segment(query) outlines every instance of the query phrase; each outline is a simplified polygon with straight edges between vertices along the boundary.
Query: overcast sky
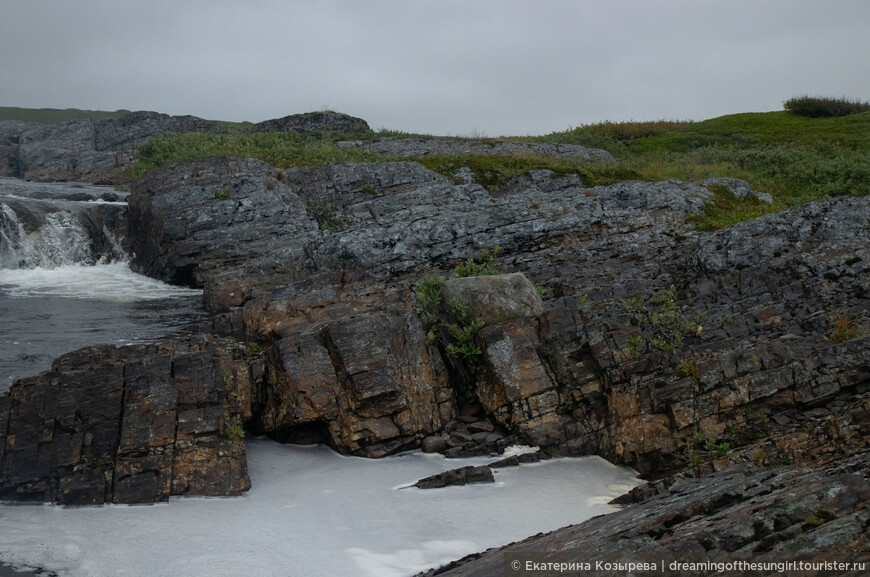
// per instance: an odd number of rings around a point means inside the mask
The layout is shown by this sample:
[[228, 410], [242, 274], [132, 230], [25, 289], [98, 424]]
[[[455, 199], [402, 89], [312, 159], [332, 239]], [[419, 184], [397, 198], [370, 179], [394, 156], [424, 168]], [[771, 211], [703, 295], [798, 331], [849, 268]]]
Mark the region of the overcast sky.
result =
[[778, 110], [786, 98], [807, 93], [870, 100], [870, 0], [315, 0], [0, 0], [0, 106], [148, 110], [234, 121], [255, 121], [326, 108], [365, 118], [372, 127], [441, 134], [523, 135], [544, 133], [602, 120], [703, 119], [738, 112]]

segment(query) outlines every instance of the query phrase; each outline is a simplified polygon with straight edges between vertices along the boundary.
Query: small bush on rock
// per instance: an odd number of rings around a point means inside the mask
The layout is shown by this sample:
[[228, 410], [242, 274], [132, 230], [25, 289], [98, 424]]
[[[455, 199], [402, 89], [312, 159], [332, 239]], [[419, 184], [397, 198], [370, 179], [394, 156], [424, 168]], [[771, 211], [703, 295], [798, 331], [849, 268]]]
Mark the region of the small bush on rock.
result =
[[469, 259], [463, 264], [456, 267], [455, 271], [458, 277], [482, 276], [502, 274], [494, 268], [495, 259], [501, 254], [501, 247], [498, 245], [494, 245], [492, 248], [480, 251], [473, 257]]
[[844, 315], [839, 315], [834, 323], [830, 337], [830, 341], [834, 343], [841, 343], [862, 336], [862, 332], [856, 320], [854, 322], [850, 321], [848, 317]]

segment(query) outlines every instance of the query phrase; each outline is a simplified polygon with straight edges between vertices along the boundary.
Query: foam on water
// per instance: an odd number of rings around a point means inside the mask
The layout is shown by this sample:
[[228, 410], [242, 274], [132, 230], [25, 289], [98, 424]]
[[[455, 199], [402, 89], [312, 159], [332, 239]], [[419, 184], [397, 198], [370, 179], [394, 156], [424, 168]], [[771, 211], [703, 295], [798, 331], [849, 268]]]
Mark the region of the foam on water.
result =
[[241, 498], [173, 498], [170, 503], [153, 506], [108, 506], [100, 508], [64, 508], [48, 505], [22, 506], [0, 505], [0, 562], [44, 567], [69, 577], [162, 577], [190, 575], [266, 577], [305, 576], [348, 576], [395, 577], [410, 575], [477, 551], [518, 540], [540, 531], [548, 531], [614, 510], [603, 502], [617, 495], [607, 486], [623, 488], [636, 484], [634, 472], [594, 457], [555, 460], [497, 470], [495, 485], [475, 485], [428, 490], [395, 488], [453, 467], [488, 463], [488, 458], [453, 460], [417, 452], [376, 460], [340, 456], [323, 447], [286, 446], [259, 439], [248, 439], [248, 460], [253, 489]]
[[0, 269], [0, 292], [13, 297], [28, 297], [59, 296], [82, 299], [94, 299], [115, 302], [132, 302], [201, 295], [201, 290], [178, 287], [132, 272], [127, 262], [116, 262], [91, 266], [76, 264], [59, 266], [54, 268], [8, 269]]

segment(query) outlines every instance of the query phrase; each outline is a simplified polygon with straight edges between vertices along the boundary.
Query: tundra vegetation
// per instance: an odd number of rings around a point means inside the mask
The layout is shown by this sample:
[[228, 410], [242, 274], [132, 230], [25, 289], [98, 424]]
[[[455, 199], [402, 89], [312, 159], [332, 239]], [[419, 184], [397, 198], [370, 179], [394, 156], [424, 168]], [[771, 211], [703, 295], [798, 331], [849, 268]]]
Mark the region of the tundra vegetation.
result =
[[[870, 103], [848, 99], [802, 96], [784, 101], [784, 111], [735, 114], [702, 121], [661, 120], [638, 122], [603, 122], [579, 126], [542, 136], [508, 137], [487, 140], [573, 144], [604, 149], [612, 154], [615, 162], [603, 163], [528, 154], [518, 156], [432, 155], [416, 159], [432, 170], [454, 179], [459, 167], [469, 167], [476, 181], [494, 193], [505, 181], [533, 170], [548, 169], [556, 175], [577, 174], [585, 186], [603, 185], [623, 180], [659, 181], [674, 178], [701, 183], [707, 178], [730, 177], [746, 180], [753, 189], [771, 194], [774, 202], [768, 205], [753, 197], [737, 199], [725, 189], [717, 188], [702, 214], [692, 219], [701, 230], [713, 230], [825, 197], [870, 194]], [[345, 140], [370, 141], [382, 138], [426, 138], [430, 136], [385, 130], [309, 135], [294, 132], [250, 133], [247, 123], [220, 123], [222, 129], [212, 134], [190, 133], [157, 135], [140, 149], [139, 160], [129, 174], [131, 180], [139, 177], [147, 170], [167, 163], [210, 157], [244, 157], [261, 159], [281, 169], [344, 162], [388, 161], [401, 159], [357, 147], [339, 145]], [[23, 119], [52, 123], [78, 117], [102, 117], [123, 113], [68, 110], [32, 110], [0, 108], [0, 119]]]

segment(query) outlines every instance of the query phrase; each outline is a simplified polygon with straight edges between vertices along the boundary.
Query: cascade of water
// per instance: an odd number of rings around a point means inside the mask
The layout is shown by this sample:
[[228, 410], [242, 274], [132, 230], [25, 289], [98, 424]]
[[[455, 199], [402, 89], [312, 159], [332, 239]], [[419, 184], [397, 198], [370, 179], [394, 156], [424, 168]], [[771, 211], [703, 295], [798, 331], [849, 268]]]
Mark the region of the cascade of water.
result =
[[72, 212], [56, 212], [45, 214], [42, 226], [30, 232], [26, 231], [25, 227], [12, 207], [2, 202], [0, 206], [0, 268], [7, 269], [55, 268], [59, 266], [81, 263], [93, 264], [97, 260], [93, 253], [90, 234]]
[[114, 260], [126, 258], [118, 238], [125, 217], [126, 202], [106, 202], [103, 197], [117, 198], [117, 195], [96, 187], [85, 188], [81, 185], [66, 185], [59, 183], [29, 183], [0, 178], [0, 269], [28, 269], [39, 268], [50, 269], [74, 264], [91, 265], [106, 259]]
[[71, 183], [35, 183], [0, 177], [0, 392], [6, 390], [14, 380], [47, 369], [55, 358], [66, 352], [88, 345], [102, 343], [123, 344], [160, 337], [170, 332], [196, 330], [201, 318], [201, 291], [167, 285], [159, 281], [133, 273], [129, 268], [122, 241], [126, 228], [126, 205], [123, 193], [102, 187]]

